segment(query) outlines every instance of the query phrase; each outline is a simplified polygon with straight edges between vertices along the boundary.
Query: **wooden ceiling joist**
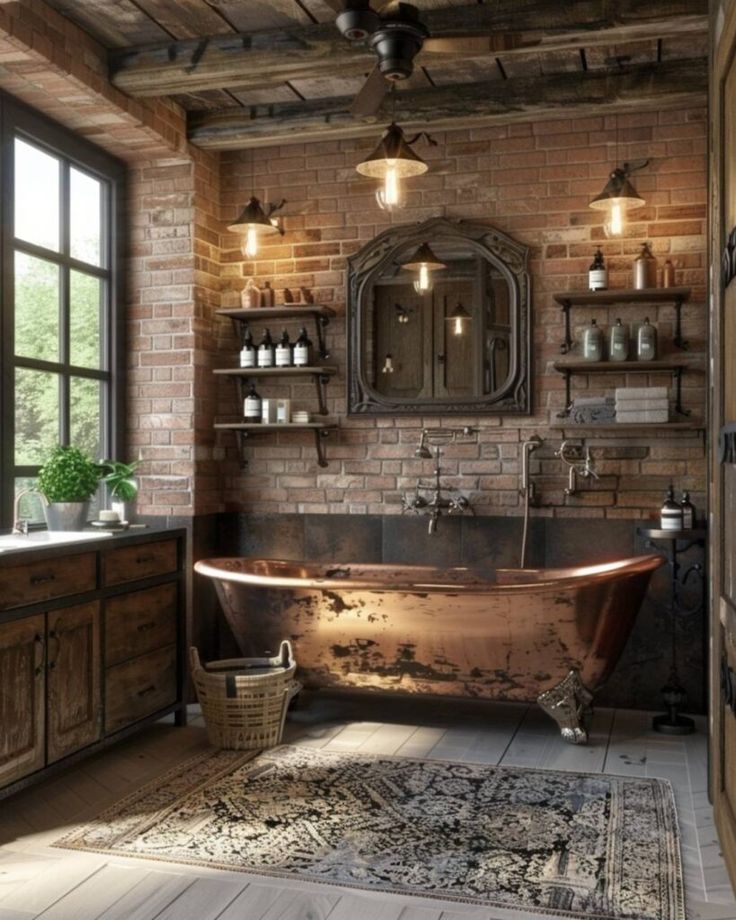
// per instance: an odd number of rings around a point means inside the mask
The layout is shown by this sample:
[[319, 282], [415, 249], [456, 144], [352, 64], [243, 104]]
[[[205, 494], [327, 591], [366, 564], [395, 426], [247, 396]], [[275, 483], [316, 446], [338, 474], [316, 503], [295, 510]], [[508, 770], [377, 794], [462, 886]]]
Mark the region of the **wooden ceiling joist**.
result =
[[[705, 102], [708, 84], [707, 61], [700, 58], [649, 65], [631, 65], [614, 72], [561, 73], [543, 78], [518, 78], [511, 80], [450, 85], [402, 93], [397, 96], [395, 118], [406, 129], [465, 127], [559, 115], [579, 117], [607, 112], [695, 105]], [[345, 138], [375, 135], [376, 127], [355, 120], [349, 113], [350, 98], [288, 103], [189, 115], [189, 138], [197, 146], [224, 150], [332, 138]]]
[[[278, 30], [205, 37], [112, 51], [110, 61], [111, 80], [116, 87], [135, 97], [193, 93], [226, 87], [244, 90], [283, 85], [286, 80], [309, 79], [333, 74], [338, 77], [363, 73], [373, 66], [374, 56], [363, 47], [350, 45], [339, 34], [333, 22], [300, 26], [286, 26]], [[583, 48], [706, 32], [708, 0], [579, 0], [496, 0], [492, 3], [424, 10], [421, 17], [434, 37], [489, 31], [495, 33], [512, 32], [519, 36], [518, 48], [504, 51], [505, 55], [536, 49], [541, 52]], [[427, 53], [418, 60], [424, 65], [452, 58]]]

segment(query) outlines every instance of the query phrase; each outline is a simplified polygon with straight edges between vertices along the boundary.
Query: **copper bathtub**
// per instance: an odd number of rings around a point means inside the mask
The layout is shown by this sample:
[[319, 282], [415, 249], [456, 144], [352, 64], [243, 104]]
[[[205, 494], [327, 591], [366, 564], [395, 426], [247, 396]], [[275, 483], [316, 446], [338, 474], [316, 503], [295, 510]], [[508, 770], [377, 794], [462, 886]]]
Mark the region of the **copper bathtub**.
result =
[[284, 637], [293, 641], [301, 681], [309, 688], [335, 687], [536, 702], [559, 723], [564, 739], [576, 743], [585, 743], [592, 694], [606, 681], [621, 654], [645, 594], [652, 573], [663, 561], [662, 556], [648, 555], [593, 566], [550, 570], [498, 570], [492, 582], [474, 569], [374, 564], [329, 565], [253, 558], [222, 558], [197, 561], [195, 570], [213, 580], [225, 615], [243, 654], [258, 656], [277, 648]]

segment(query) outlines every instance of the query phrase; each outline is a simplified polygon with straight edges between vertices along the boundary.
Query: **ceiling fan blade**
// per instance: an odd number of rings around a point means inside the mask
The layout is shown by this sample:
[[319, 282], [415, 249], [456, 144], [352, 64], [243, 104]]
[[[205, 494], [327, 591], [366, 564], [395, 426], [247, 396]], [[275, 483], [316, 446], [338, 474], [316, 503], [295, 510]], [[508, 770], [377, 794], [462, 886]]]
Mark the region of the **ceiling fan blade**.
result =
[[374, 115], [379, 111], [384, 98], [388, 91], [389, 87], [377, 64], [352, 103], [350, 110], [354, 117]]
[[345, 4], [344, 0], [323, 0], [324, 4], [334, 10], [334, 12], [338, 14], [342, 13], [345, 9]]
[[497, 33], [485, 35], [472, 34], [442, 37], [431, 37], [425, 40], [422, 46], [423, 51], [440, 54], [461, 54], [469, 57], [489, 53], [497, 53], [523, 47], [534, 47], [539, 41], [531, 40], [526, 36], [514, 33]]

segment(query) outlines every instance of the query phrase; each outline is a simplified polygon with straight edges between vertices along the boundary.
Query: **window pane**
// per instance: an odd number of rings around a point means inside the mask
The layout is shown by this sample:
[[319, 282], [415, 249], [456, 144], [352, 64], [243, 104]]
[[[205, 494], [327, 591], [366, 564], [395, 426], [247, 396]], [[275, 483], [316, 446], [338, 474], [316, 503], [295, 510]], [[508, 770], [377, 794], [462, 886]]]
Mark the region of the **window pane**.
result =
[[57, 251], [59, 250], [60, 162], [57, 158], [16, 137], [15, 142], [15, 237]]
[[86, 452], [94, 459], [101, 458], [102, 449], [101, 428], [101, 385], [100, 381], [76, 377], [72, 377], [70, 383], [70, 443]]
[[15, 378], [15, 464], [19, 466], [29, 466], [41, 464], [50, 450], [60, 442], [59, 419], [59, 375], [16, 367]]
[[[36, 493], [23, 496], [20, 504], [19, 511], [20, 519], [26, 521], [30, 524], [44, 523], [45, 520], [42, 508], [42, 504], [40, 495]], [[19, 493], [28, 489], [36, 489], [37, 481], [35, 478], [27, 477], [15, 477], [15, 485], [14, 494], [16, 497]]]
[[72, 364], [83, 367], [98, 368], [102, 367], [101, 338], [102, 283], [98, 278], [71, 270], [70, 275], [70, 360]]
[[59, 361], [59, 297], [60, 281], [59, 268], [48, 262], [17, 252], [15, 256], [15, 355], [52, 361]]
[[72, 257], [96, 265], [101, 265], [101, 225], [102, 183], [87, 174], [71, 167], [70, 174], [70, 250]]

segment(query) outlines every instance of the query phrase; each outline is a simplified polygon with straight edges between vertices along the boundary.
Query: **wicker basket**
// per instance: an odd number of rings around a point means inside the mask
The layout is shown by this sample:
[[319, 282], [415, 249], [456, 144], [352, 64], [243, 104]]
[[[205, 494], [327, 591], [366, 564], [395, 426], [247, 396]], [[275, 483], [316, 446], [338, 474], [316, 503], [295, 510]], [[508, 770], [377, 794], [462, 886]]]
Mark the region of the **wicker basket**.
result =
[[301, 687], [294, 679], [296, 665], [290, 643], [284, 640], [281, 644], [279, 656], [274, 658], [246, 658], [215, 661], [203, 668], [196, 648], [190, 647], [191, 674], [202, 710], [210, 741], [216, 747], [237, 750], [263, 749], [277, 745], [281, 740], [288, 704]]

